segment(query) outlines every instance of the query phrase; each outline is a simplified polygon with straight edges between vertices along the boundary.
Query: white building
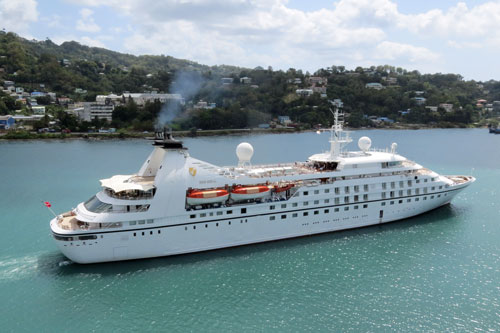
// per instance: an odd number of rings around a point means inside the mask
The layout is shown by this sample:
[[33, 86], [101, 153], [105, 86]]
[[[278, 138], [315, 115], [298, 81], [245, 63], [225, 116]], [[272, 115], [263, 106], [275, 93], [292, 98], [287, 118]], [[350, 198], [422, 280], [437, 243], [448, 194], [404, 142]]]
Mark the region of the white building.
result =
[[114, 105], [107, 105], [88, 102], [83, 103], [83, 109], [78, 107], [78, 116], [81, 120], [86, 121], [90, 121], [93, 119], [98, 118], [99, 120], [104, 119], [110, 122], [112, 119], [112, 114], [114, 109]]
[[366, 85], [365, 83], [365, 88], [379, 90], [384, 89], [384, 86], [380, 83], [367, 83]]
[[296, 94], [303, 97], [307, 97], [312, 95], [313, 94], [313, 90], [311, 89], [297, 89], [296, 92]]

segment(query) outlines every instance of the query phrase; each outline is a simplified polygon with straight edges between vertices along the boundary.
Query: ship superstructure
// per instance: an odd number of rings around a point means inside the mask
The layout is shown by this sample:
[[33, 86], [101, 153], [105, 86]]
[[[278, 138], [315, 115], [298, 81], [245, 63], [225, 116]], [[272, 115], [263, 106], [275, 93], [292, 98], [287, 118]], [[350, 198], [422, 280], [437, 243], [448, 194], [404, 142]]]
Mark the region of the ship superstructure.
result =
[[358, 143], [360, 151], [344, 151], [344, 147], [351, 141], [349, 133], [343, 130], [340, 111], [335, 111], [335, 125], [330, 128], [330, 151], [313, 155], [305, 162], [265, 165], [250, 165], [253, 149], [247, 142], [237, 147], [238, 166], [220, 167], [191, 157], [181, 142], [173, 139], [169, 132], [157, 133], [153, 150], [136, 175], [118, 175], [100, 181], [103, 189], [87, 201], [81, 203], [74, 209], [51, 220], [50, 226], [58, 247], [72, 262], [91, 263], [173, 255], [309, 235], [385, 223], [417, 215], [449, 203], [456, 194], [475, 180], [473, 176], [442, 176], [396, 153], [397, 145], [392, 144], [390, 149], [377, 151], [370, 148], [371, 140], [363, 136]]

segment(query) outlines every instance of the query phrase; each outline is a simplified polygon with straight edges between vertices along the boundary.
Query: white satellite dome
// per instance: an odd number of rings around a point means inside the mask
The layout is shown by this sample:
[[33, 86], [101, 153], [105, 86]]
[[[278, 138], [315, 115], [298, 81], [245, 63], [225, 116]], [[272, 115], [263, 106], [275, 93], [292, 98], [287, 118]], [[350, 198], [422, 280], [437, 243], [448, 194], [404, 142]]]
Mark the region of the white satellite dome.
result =
[[364, 152], [368, 151], [370, 149], [371, 145], [371, 139], [365, 135], [358, 140], [358, 145], [360, 149]]
[[243, 165], [247, 163], [249, 164], [254, 152], [253, 146], [249, 143], [245, 142], [241, 142], [237, 147], [236, 150], [236, 154], [239, 160], [239, 165]]

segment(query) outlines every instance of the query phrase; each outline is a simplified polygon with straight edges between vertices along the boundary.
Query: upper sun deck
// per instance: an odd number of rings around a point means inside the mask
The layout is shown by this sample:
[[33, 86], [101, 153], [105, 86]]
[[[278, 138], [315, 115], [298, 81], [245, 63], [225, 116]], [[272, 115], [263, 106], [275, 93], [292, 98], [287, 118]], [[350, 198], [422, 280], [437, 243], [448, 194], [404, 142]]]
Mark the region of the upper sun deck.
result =
[[[307, 162], [300, 162], [262, 165], [249, 165], [242, 167], [231, 166], [218, 168], [212, 165], [204, 167], [204, 171], [212, 172], [220, 176], [232, 179], [237, 179], [246, 177], [251, 178], [268, 178], [292, 176], [303, 176], [316, 175], [321, 176], [326, 173], [338, 173], [339, 176], [346, 175], [353, 175], [378, 172], [384, 172], [388, 169], [413, 170], [417, 170], [423, 167], [399, 155], [383, 151], [370, 151], [368, 152], [347, 152], [342, 154], [336, 161], [328, 160], [323, 161], [321, 158], [323, 154], [312, 155]], [[201, 162], [196, 165], [203, 165]]]
[[110, 178], [100, 180], [101, 185], [109, 196], [119, 199], [124, 199], [128, 200], [133, 199], [145, 199], [150, 198], [154, 195], [155, 189], [154, 181], [155, 177], [131, 175], [116, 175]]

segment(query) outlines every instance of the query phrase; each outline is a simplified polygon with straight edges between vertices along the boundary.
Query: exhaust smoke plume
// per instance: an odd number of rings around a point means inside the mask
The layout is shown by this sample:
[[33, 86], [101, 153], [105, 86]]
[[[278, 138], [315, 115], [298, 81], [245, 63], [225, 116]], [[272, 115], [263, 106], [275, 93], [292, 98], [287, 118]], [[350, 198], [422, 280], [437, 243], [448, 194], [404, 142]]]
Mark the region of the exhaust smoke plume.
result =
[[[175, 78], [170, 87], [169, 92], [171, 94], [180, 94], [185, 101], [187, 101], [194, 97], [202, 86], [203, 80], [199, 72], [190, 72], [180, 71], [176, 73]], [[177, 100], [168, 100], [163, 106], [159, 114], [156, 123], [156, 127], [162, 129], [165, 125], [169, 125], [173, 120], [179, 116], [182, 110], [182, 104]]]

